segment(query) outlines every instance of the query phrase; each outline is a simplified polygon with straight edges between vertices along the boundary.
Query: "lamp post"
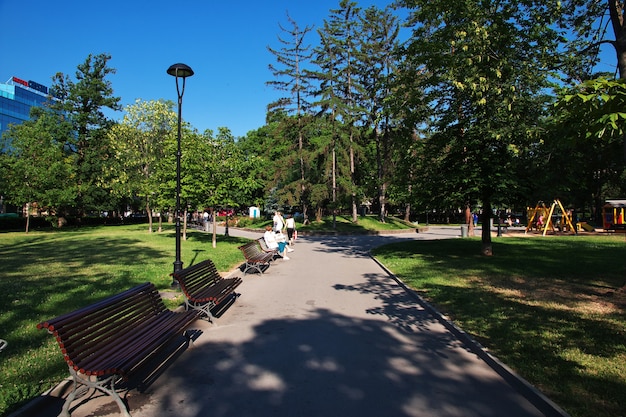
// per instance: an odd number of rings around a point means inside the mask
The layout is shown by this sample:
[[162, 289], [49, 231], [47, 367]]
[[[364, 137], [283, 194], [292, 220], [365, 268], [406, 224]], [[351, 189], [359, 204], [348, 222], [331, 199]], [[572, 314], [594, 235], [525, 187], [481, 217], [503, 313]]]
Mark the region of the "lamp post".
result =
[[[176, 162], [177, 160], [176, 173], [176, 207], [175, 218], [176, 258], [174, 264], [174, 272], [180, 271], [183, 267], [183, 263], [181, 259], [181, 235], [180, 208], [181, 178], [181, 121], [182, 99], [184, 94], [186, 78], [194, 75], [193, 70], [185, 64], [178, 63], [172, 65], [167, 69], [167, 73], [175, 77], [178, 100], [178, 124], [177, 147]], [[178, 286], [177, 280], [173, 279], [171, 286]], [[182, 91], [179, 87], [179, 78], [182, 78]]]

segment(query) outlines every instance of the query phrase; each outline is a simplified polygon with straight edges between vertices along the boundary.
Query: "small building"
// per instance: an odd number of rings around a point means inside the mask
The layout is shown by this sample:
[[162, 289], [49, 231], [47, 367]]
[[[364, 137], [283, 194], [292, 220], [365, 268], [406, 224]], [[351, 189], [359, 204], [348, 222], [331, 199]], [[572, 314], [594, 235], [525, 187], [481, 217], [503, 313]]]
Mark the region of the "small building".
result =
[[603, 229], [608, 230], [614, 230], [618, 228], [622, 229], [626, 226], [615, 226], [618, 225], [626, 225], [625, 221], [626, 203], [626, 199], [612, 199], [610, 200], [606, 200], [603, 209]]
[[251, 206], [253, 207], [249, 207], [249, 217], [253, 219], [256, 219], [260, 217], [260, 211], [259, 207], [257, 207]]

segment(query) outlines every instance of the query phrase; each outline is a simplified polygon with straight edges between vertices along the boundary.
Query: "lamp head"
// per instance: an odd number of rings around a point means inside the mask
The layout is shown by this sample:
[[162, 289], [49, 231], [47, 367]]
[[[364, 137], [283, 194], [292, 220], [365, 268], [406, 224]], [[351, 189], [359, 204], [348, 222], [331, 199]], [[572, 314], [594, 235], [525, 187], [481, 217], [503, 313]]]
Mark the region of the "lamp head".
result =
[[178, 78], [178, 77], [185, 78], [194, 75], [194, 73], [192, 69], [187, 65], [182, 63], [178, 63], [170, 66], [167, 70], [168, 74]]

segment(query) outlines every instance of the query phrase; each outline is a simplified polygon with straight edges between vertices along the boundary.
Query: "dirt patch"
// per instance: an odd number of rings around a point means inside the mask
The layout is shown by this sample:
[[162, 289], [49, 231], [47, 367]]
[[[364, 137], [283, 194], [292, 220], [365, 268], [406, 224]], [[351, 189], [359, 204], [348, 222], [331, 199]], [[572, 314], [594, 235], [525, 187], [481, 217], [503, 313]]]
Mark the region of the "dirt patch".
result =
[[518, 277], [509, 279], [510, 285], [506, 286], [501, 283], [491, 283], [492, 290], [507, 297], [525, 301], [529, 305], [549, 305], [554, 308], [574, 311], [585, 314], [624, 314], [626, 310], [626, 288], [612, 288], [597, 286], [575, 284], [561, 280], [533, 279], [532, 281]]

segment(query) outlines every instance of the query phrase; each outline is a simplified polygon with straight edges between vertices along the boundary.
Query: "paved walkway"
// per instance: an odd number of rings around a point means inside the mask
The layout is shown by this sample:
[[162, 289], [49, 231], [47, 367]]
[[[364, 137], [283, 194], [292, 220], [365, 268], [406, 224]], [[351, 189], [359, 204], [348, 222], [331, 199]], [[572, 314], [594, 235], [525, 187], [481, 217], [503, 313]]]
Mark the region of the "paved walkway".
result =
[[[531, 387], [513, 377], [495, 360], [465, 340], [465, 335], [438, 319], [437, 315], [405, 289], [366, 253], [370, 248], [400, 239], [433, 239], [460, 235], [460, 228], [440, 228], [425, 233], [378, 236], [344, 236], [304, 237], [299, 239], [289, 261], [277, 260], [264, 275], [248, 274], [238, 290], [242, 295], [213, 325], [200, 320], [196, 326], [202, 333], [191, 348], [187, 349], [143, 394], [132, 390], [127, 397], [133, 417], [267, 417], [386, 417], [390, 416], [425, 417], [533, 417], [566, 415]], [[74, 417], [119, 415], [117, 406], [106, 397], [99, 394], [86, 402], [75, 401]], [[30, 409], [25, 415], [41, 417], [55, 416], [62, 406], [59, 401], [48, 401], [43, 409]], [[231, 235], [261, 236], [231, 229]]]

